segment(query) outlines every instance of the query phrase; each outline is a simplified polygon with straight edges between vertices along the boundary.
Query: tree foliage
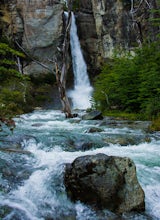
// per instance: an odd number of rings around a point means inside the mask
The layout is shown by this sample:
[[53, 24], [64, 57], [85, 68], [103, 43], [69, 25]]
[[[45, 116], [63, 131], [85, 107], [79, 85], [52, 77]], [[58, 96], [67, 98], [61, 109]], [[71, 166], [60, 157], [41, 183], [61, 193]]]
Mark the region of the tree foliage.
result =
[[16, 60], [17, 57], [24, 57], [24, 54], [10, 47], [8, 44], [0, 42], [0, 80], [2, 82], [10, 78], [14, 77], [18, 78], [22, 78], [22, 74], [17, 71]]
[[160, 112], [160, 54], [159, 41], [145, 45], [141, 48], [136, 50], [134, 55], [131, 55], [131, 53], [126, 53], [122, 55], [124, 56], [115, 55], [111, 61], [103, 66], [101, 73], [95, 80], [95, 87], [94, 98], [96, 107], [102, 110], [111, 109], [115, 109], [122, 110], [128, 112], [132, 112], [141, 113], [149, 117], [157, 116]]
[[3, 118], [10, 117], [16, 114], [22, 113], [27, 104], [26, 105], [27, 94], [27, 90], [28, 78], [18, 71], [17, 62], [16, 64], [17, 58], [24, 58], [24, 54], [12, 48], [12, 47], [5, 43], [1, 42], [0, 45], [0, 79], [1, 83], [0, 88], [0, 116], [1, 120]]

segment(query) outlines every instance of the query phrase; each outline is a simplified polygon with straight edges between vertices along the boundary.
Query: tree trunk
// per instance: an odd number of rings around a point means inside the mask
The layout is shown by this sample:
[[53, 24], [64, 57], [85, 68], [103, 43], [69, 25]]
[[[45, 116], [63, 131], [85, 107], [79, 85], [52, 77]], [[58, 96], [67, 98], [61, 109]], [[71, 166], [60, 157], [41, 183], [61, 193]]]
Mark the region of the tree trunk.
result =
[[63, 55], [62, 62], [63, 60], [61, 71], [60, 71], [57, 63], [55, 63], [56, 69], [56, 79], [60, 95], [61, 102], [62, 104], [63, 110], [64, 114], [65, 112], [66, 118], [70, 118], [74, 117], [74, 116], [71, 111], [71, 107], [66, 93], [66, 85], [67, 67], [67, 56], [69, 45], [70, 39], [70, 35], [71, 17], [71, 12], [68, 13], [68, 18], [67, 20], [65, 32], [63, 46], [63, 51], [62, 57]]
[[66, 118], [72, 118], [73, 116], [71, 112], [71, 109], [70, 104], [68, 98], [66, 94], [66, 90], [64, 85], [64, 81], [65, 80], [61, 81], [61, 74], [63, 73], [60, 73], [57, 63], [55, 64], [56, 66], [56, 79], [59, 91], [61, 101], [63, 109], [64, 114], [65, 112]]

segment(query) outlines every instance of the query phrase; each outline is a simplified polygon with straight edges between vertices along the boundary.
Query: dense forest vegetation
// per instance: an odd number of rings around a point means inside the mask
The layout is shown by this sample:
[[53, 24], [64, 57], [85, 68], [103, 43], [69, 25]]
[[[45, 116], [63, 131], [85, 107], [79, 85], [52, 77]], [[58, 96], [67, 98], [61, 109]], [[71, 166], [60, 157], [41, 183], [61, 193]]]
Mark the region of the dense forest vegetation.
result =
[[103, 111], [116, 109], [122, 111], [133, 113], [134, 112], [143, 114], [145, 118], [150, 119], [158, 116], [160, 111], [160, 64], [160, 55], [159, 40], [156, 42], [150, 43], [145, 45], [141, 48], [135, 50], [134, 53], [130, 52], [126, 52], [122, 51], [123, 55], [119, 56], [119, 54], [114, 56], [113, 59], [103, 66], [101, 73], [96, 79], [94, 96], [95, 102], [96, 107]]
[[18, 71], [17, 64], [17, 59], [24, 58], [24, 54], [14, 49], [6, 43], [1, 42], [0, 45], [0, 59], [1, 57], [0, 64], [0, 79], [1, 83], [0, 90], [0, 113], [1, 117], [9, 117], [13, 115], [22, 113], [25, 107], [26, 107], [27, 97], [27, 93], [26, 89], [27, 87], [28, 81], [27, 77], [23, 75]]
[[1, 81], [0, 88], [0, 121], [5, 121], [11, 118], [16, 115], [31, 111], [35, 106], [40, 106], [50, 99], [49, 94], [48, 94], [52, 88], [53, 83], [54, 84], [55, 80], [53, 76], [49, 77], [53, 79], [48, 79], [48, 75], [43, 77], [44, 78], [35, 79], [24, 74], [21, 67], [22, 60], [29, 59], [23, 53], [14, 48], [13, 44], [6, 42], [2, 39], [0, 42], [0, 83]]
[[[155, 39], [156, 40], [152, 41], [148, 38], [140, 47], [135, 47], [134, 51], [125, 51], [119, 48], [117, 50], [111, 59], [106, 62], [103, 66], [99, 75], [95, 78], [93, 99], [93, 103], [95, 107], [99, 109], [105, 114], [110, 115], [124, 115], [126, 116], [131, 115], [136, 119], [153, 120], [155, 125], [151, 128], [160, 130], [160, 37], [158, 33]], [[160, 10], [153, 10], [153, 13], [157, 13], [157, 18], [152, 19], [153, 25], [158, 26], [160, 25]]]

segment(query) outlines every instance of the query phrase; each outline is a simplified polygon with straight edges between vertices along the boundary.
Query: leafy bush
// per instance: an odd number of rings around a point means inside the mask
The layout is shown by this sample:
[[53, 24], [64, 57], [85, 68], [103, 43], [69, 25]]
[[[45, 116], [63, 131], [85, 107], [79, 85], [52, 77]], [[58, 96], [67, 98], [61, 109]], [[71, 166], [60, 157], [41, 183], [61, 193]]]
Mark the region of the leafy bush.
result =
[[152, 121], [151, 127], [150, 125], [149, 129], [151, 131], [160, 131], [160, 117], [157, 118]]

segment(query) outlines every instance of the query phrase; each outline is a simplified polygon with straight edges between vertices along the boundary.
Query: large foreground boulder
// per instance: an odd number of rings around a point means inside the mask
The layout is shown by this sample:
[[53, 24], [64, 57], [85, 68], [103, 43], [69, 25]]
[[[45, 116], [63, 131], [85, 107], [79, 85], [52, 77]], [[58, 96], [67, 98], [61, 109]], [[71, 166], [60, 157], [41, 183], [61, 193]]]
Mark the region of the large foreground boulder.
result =
[[144, 211], [145, 206], [144, 199], [144, 193], [137, 179], [136, 172], [136, 168], [132, 160], [128, 158], [124, 157], [124, 158], [112, 156], [108, 156], [104, 154], [99, 154], [95, 155], [89, 155], [76, 158], [72, 164], [67, 164], [65, 172], [64, 180], [67, 192], [70, 197], [73, 201], [79, 200], [83, 202], [94, 206], [100, 209], [106, 208], [116, 213], [120, 213], [132, 211]]

